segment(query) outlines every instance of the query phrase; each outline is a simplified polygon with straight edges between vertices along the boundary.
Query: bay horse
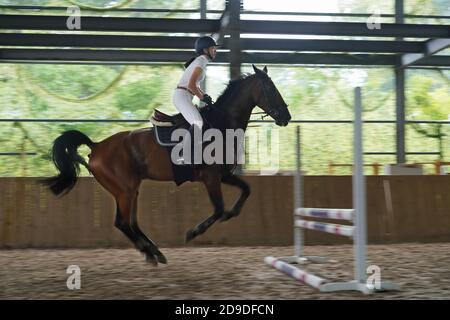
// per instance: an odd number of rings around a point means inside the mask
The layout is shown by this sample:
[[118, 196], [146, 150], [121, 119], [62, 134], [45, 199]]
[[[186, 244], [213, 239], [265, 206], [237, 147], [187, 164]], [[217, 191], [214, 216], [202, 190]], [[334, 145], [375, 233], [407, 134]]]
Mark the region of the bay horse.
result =
[[[94, 177], [116, 200], [116, 211], [115, 226], [129, 238], [138, 250], [144, 254], [147, 261], [155, 265], [168, 262], [154, 242], [143, 233], [138, 225], [137, 216], [137, 208], [138, 190], [143, 179], [150, 179], [160, 181], [174, 181], [171, 159], [166, 149], [157, 143], [153, 127], [117, 133], [99, 142], [94, 142], [82, 132], [74, 130], [64, 132], [54, 141], [51, 153], [54, 164], [59, 172], [57, 176], [41, 180], [55, 195], [64, 195], [75, 186], [79, 173], [79, 164], [84, 165]], [[226, 129], [246, 130], [253, 108], [257, 106], [274, 119], [277, 126], [286, 126], [291, 118], [287, 105], [267, 73], [267, 68], [259, 69], [253, 65], [254, 73], [229, 82], [227, 87], [212, 108], [221, 112], [226, 122]], [[250, 193], [250, 187], [244, 180], [233, 174], [233, 165], [225, 164], [212, 164], [193, 168], [195, 177], [193, 181], [202, 182], [205, 186], [214, 208], [213, 214], [186, 233], [186, 243], [203, 233], [217, 220], [225, 221], [238, 215]], [[241, 194], [230, 210], [225, 210], [221, 188], [221, 183], [241, 188]], [[77, 148], [82, 145], [87, 145], [91, 150], [88, 163], [77, 152]]]

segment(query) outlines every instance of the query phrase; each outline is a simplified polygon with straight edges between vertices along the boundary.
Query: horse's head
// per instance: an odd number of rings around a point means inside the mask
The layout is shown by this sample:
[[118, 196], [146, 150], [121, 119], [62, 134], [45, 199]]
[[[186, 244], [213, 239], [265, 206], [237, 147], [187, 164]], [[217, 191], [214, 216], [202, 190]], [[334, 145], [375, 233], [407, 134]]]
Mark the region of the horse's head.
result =
[[274, 119], [276, 124], [279, 126], [286, 126], [289, 122], [291, 120], [291, 116], [287, 107], [288, 107], [275, 85], [267, 73], [267, 67], [264, 67], [263, 70], [258, 69], [254, 64], [253, 68], [255, 72], [256, 78], [258, 81], [256, 94], [255, 101], [257, 106], [258, 106], [265, 112]]

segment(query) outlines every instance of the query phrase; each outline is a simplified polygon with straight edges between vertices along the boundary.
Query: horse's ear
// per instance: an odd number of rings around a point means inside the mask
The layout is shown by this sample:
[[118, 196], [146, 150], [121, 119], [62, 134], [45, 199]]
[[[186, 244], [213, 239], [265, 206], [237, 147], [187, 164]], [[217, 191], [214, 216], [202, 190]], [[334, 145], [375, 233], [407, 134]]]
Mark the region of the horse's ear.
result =
[[264, 66], [263, 71], [267, 74], [268, 73], [267, 66]]
[[252, 65], [253, 69], [256, 74], [259, 70], [260, 71], [253, 63]]

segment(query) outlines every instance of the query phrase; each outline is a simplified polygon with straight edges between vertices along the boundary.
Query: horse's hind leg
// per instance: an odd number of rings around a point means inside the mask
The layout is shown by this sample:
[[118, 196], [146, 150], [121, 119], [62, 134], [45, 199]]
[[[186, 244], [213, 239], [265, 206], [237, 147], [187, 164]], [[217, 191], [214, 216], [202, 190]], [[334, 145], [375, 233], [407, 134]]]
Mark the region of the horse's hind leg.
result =
[[137, 189], [135, 190], [131, 190], [121, 193], [116, 199], [118, 207], [116, 218], [115, 226], [125, 234], [135, 245], [138, 250], [145, 254], [146, 260], [154, 265], [157, 265], [159, 261], [163, 263], [167, 262], [165, 258], [157, 248], [156, 245], [147, 238], [137, 226], [137, 223], [132, 223], [133, 212], [138, 209], [136, 207]]
[[115, 226], [120, 230], [131, 240], [138, 250], [145, 254], [148, 261], [156, 265], [159, 262], [166, 263], [166, 260], [154, 243], [145, 236], [139, 228], [136, 221], [137, 201], [138, 190], [142, 180], [139, 172], [139, 168], [128, 147], [135, 142], [128, 140], [123, 140], [130, 135], [126, 132], [97, 145], [92, 151], [89, 162], [89, 167], [96, 180], [108, 191], [113, 195], [116, 201], [117, 208]]
[[115, 225], [136, 247], [140, 251], [145, 254], [147, 260], [157, 266], [157, 262], [165, 263], [163, 256], [160, 258], [161, 254], [154, 244], [144, 237], [136, 230], [132, 226], [132, 217], [137, 215], [133, 212], [137, 211], [136, 202], [139, 185], [140, 184], [138, 179], [132, 179], [128, 181], [128, 187], [126, 187], [113, 175], [109, 173], [109, 171], [99, 169], [94, 167], [93, 174], [97, 181], [116, 198], [116, 214]]
[[138, 225], [137, 218], [137, 206], [138, 192], [136, 192], [136, 197], [135, 195], [134, 200], [131, 218], [131, 228], [139, 237], [140, 241], [144, 241], [146, 243], [144, 249], [148, 251], [147, 258], [150, 254], [150, 257], [156, 257], [158, 262], [165, 264], [167, 263], [167, 259], [165, 257], [160, 251], [155, 243], [149, 238], [144, 234]]
[[138, 237], [135, 233], [131, 228], [129, 224], [126, 223], [122, 217], [121, 210], [120, 210], [118, 202], [116, 202], [116, 210], [115, 227], [119, 229], [123, 233], [134, 243], [138, 242]]

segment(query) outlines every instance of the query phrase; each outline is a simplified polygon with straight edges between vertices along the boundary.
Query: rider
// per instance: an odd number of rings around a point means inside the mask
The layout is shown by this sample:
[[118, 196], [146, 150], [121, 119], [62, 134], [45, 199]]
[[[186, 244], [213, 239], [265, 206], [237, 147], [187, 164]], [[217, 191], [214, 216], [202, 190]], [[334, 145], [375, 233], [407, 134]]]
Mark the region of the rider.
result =
[[[197, 107], [193, 104], [192, 99], [196, 96], [207, 105], [212, 105], [212, 100], [210, 96], [203, 92], [199, 86], [199, 83], [204, 80], [206, 71], [207, 63], [215, 59], [217, 43], [211, 36], [204, 36], [197, 39], [195, 43], [195, 51], [197, 56], [191, 59], [185, 63], [185, 70], [173, 94], [173, 103], [177, 109], [191, 126], [189, 132], [192, 133], [195, 125], [200, 132], [203, 126], [203, 120]], [[180, 163], [184, 163], [188, 159], [180, 159]], [[189, 142], [185, 138], [183, 141]]]

